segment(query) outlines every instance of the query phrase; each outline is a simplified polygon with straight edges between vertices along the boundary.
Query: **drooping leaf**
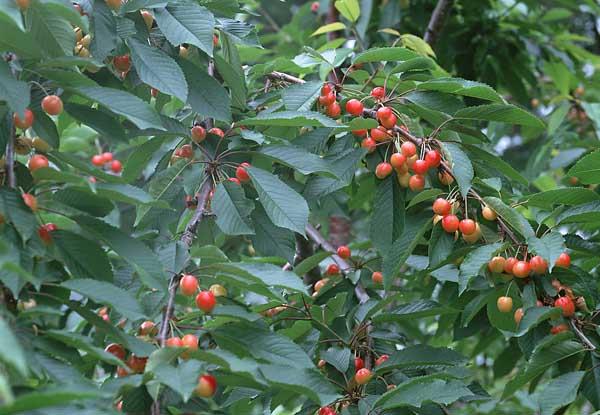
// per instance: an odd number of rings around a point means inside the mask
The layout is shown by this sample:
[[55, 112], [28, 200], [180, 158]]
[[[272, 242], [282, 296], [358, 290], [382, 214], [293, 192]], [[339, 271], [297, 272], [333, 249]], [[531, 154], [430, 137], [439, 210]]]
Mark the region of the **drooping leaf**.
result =
[[23, 347], [19, 343], [17, 339], [5, 318], [0, 318], [0, 360], [17, 370], [22, 376], [26, 376], [28, 371], [28, 367]]
[[600, 151], [595, 151], [581, 158], [568, 172], [568, 176], [576, 177], [584, 184], [595, 184], [600, 183]]
[[383, 180], [377, 182], [377, 190], [374, 199], [373, 211], [371, 217], [369, 233], [373, 244], [381, 253], [388, 252], [394, 242], [401, 233], [404, 226], [405, 217], [404, 206], [404, 192], [399, 185], [395, 175], [391, 175]]
[[211, 117], [226, 122], [231, 122], [231, 99], [225, 88], [204, 70], [196, 66], [187, 60], [181, 58], [178, 62], [183, 70], [186, 79], [189, 86], [189, 93], [187, 101], [194, 111], [206, 117]]
[[94, 242], [74, 233], [64, 230], [57, 230], [52, 233], [52, 238], [63, 260], [69, 269], [70, 273], [76, 278], [82, 278], [95, 279], [112, 282], [113, 276], [112, 269], [107, 255], [101, 247]]
[[504, 248], [505, 244], [498, 242], [496, 243], [482, 246], [469, 253], [465, 258], [460, 267], [459, 281], [460, 293], [462, 294], [466, 290], [471, 279], [479, 275], [482, 268], [487, 264], [494, 254]]
[[229, 235], [238, 235], [253, 234], [254, 232], [249, 216], [254, 208], [254, 202], [245, 198], [242, 188], [237, 184], [230, 182], [225, 182], [217, 185], [213, 199], [211, 204], [213, 211], [217, 216], [216, 223], [223, 232]]
[[527, 238], [535, 235], [535, 233], [527, 220], [518, 212], [514, 209], [508, 206], [501, 200], [495, 197], [485, 197], [484, 200], [486, 204], [490, 207], [512, 228]]
[[457, 118], [479, 120], [502, 122], [511, 124], [520, 125], [544, 129], [545, 125], [544, 122], [534, 115], [520, 108], [513, 105], [503, 104], [490, 104], [465, 108], [458, 111], [453, 116]]
[[442, 149], [444, 150], [452, 171], [463, 197], [467, 197], [468, 192], [471, 188], [474, 175], [473, 167], [470, 159], [458, 145], [451, 143], [443, 143]]
[[557, 232], [551, 232], [544, 235], [540, 238], [534, 237], [527, 238], [527, 243], [530, 250], [537, 255], [539, 255], [547, 261], [549, 271], [551, 272], [555, 264], [555, 262], [558, 258], [566, 249], [563, 236]]
[[285, 165], [295, 169], [305, 175], [313, 173], [325, 173], [336, 178], [336, 172], [331, 163], [315, 154], [311, 153], [300, 147], [289, 145], [275, 145], [265, 146], [260, 153], [278, 161]]
[[310, 126], [318, 127], [341, 128], [334, 120], [320, 113], [311, 111], [281, 111], [272, 113], [264, 112], [259, 113], [256, 117], [245, 119], [239, 122], [240, 125], [275, 126], [295, 127]]

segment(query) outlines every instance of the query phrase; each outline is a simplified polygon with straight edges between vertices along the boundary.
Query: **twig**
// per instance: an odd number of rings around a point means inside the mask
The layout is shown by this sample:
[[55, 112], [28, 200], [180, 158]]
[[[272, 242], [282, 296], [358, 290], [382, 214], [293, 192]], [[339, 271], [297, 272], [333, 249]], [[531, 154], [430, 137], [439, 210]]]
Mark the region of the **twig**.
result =
[[429, 45], [434, 46], [443, 27], [447, 16], [453, 4], [453, 0], [439, 0], [432, 14], [425, 33], [424, 39]]
[[6, 159], [5, 166], [8, 186], [11, 188], [16, 188], [16, 178], [14, 170], [14, 158], [15, 128], [14, 124], [11, 119], [10, 123], [11, 127], [11, 132], [8, 138], [6, 149]]
[[159, 331], [158, 338], [161, 347], [165, 347], [166, 338], [167, 338], [169, 330], [169, 323], [172, 317], [174, 309], [174, 300], [179, 282], [181, 277], [180, 275], [174, 275], [170, 280], [168, 289], [169, 295], [167, 304], [165, 312], [163, 318], [161, 322], [161, 326]]
[[579, 328], [573, 320], [570, 320], [570, 324], [574, 331], [583, 343], [588, 347], [590, 351], [595, 351], [596, 347], [589, 339]]
[[198, 205], [192, 218], [188, 223], [181, 237], [181, 241], [190, 247], [192, 244], [194, 235], [197, 228], [206, 212], [206, 206], [210, 192], [213, 188], [213, 181], [210, 173], [202, 185], [197, 198]]

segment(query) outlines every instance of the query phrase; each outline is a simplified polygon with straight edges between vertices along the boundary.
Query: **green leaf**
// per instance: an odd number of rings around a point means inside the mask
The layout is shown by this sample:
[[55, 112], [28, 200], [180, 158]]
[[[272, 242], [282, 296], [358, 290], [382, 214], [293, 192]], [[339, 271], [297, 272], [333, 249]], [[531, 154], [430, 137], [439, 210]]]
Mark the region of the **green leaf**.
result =
[[226, 122], [231, 122], [231, 99], [226, 89], [203, 69], [198, 67], [187, 60], [181, 59], [179, 63], [185, 75], [189, 88], [189, 93], [187, 101], [194, 111], [206, 117], [211, 117]]
[[156, 47], [149, 46], [133, 38], [129, 38], [128, 43], [131, 54], [132, 62], [141, 80], [148, 85], [157, 89], [162, 93], [174, 96], [184, 102], [187, 102], [188, 92], [188, 85], [182, 70], [173, 59]]
[[436, 302], [431, 300], [419, 300], [411, 303], [400, 305], [390, 311], [378, 314], [373, 317], [374, 322], [394, 322], [433, 316], [447, 314], [452, 314], [457, 313], [457, 310], [443, 306]]
[[[92, 18], [94, 35], [90, 47], [91, 56], [100, 61], [104, 61], [117, 46], [117, 41], [120, 40], [117, 31], [117, 21], [115, 16], [105, 1], [99, 0], [93, 1], [93, 11]], [[126, 2], [124, 5], [125, 6], [132, 2]]]
[[254, 232], [249, 216], [254, 208], [253, 201], [246, 199], [242, 187], [237, 184], [230, 182], [224, 182], [217, 185], [211, 206], [213, 211], [217, 215], [216, 223], [225, 234], [232, 235], [238, 235], [253, 234]]
[[201, 373], [202, 367], [202, 363], [195, 360], [188, 360], [175, 367], [168, 364], [163, 364], [156, 367], [153, 370], [156, 380], [168, 386], [174, 391], [181, 395], [184, 401], [187, 402], [198, 384], [198, 378]]
[[427, 57], [417, 57], [403, 62], [395, 66], [391, 71], [392, 74], [397, 73], [402, 73], [410, 71], [421, 71], [435, 68], [435, 62], [431, 59]]
[[57, 340], [67, 345], [86, 352], [91, 356], [97, 359], [113, 365], [119, 365], [123, 367], [127, 367], [124, 362], [112, 354], [99, 347], [94, 346], [92, 343], [92, 338], [84, 336], [78, 333], [64, 330], [49, 330], [44, 334], [53, 339]]
[[209, 56], [213, 57], [213, 36], [215, 21], [213, 14], [205, 8], [194, 2], [188, 1], [169, 3], [166, 8], [161, 8], [155, 9], [154, 16], [161, 31], [170, 43], [176, 46], [183, 44], [191, 44], [203, 51]]
[[251, 215], [254, 226], [255, 234], [251, 236], [252, 242], [257, 251], [263, 255], [268, 255], [277, 256], [283, 258], [290, 263], [294, 263], [293, 259], [296, 251], [296, 242], [294, 233], [288, 229], [275, 226], [266, 213], [262, 205], [257, 205]]
[[453, 249], [455, 241], [453, 235], [444, 231], [441, 225], [435, 226], [434, 225], [429, 243], [428, 255], [429, 257], [429, 268], [433, 268], [438, 266], [447, 260]]
[[53, 10], [50, 5], [39, 2], [33, 2], [28, 9], [27, 18], [27, 25], [30, 29], [30, 33], [45, 54], [49, 57], [58, 57], [66, 55], [72, 55], [75, 42], [75, 34], [70, 24]]
[[315, 36], [323, 34], [346, 29], [346, 25], [340, 22], [335, 22], [333, 23], [327, 24], [320, 27], [315, 31], [311, 34], [311, 36]]
[[0, 101], [6, 101], [13, 112], [17, 113], [22, 117], [24, 117], [24, 111], [29, 106], [30, 98], [30, 86], [25, 82], [16, 80], [11, 73], [9, 66], [4, 60], [0, 60]]
[[570, 208], [559, 214], [556, 220], [558, 224], [577, 223], [586, 223], [597, 224], [600, 220], [600, 201], [588, 202], [590, 203], [583, 204]]
[[98, 244], [79, 235], [65, 230], [57, 230], [52, 233], [52, 238], [59, 253], [63, 261], [69, 270], [70, 274], [76, 278], [80, 278], [97, 279], [107, 281], [113, 281], [113, 276], [112, 269], [108, 257], [102, 248]]
[[450, 165], [453, 174], [459, 187], [461, 193], [463, 197], [467, 197], [467, 195], [472, 186], [472, 182], [474, 175], [473, 167], [470, 159], [458, 145], [451, 143], [442, 143], [442, 148]]
[[299, 276], [292, 272], [283, 270], [279, 267], [272, 264], [264, 263], [243, 263], [229, 263], [215, 264], [214, 267], [221, 271], [231, 273], [244, 278], [253, 283], [263, 284], [268, 286], [284, 288], [303, 293], [306, 293], [306, 289], [302, 280]]
[[322, 261], [332, 255], [329, 251], [321, 251], [309, 257], [302, 260], [301, 262], [294, 266], [293, 270], [297, 275], [302, 276], [318, 266]]
[[36, 134], [43, 139], [53, 148], [59, 148], [59, 137], [56, 125], [52, 119], [44, 112], [40, 109], [34, 108], [33, 110], [35, 118], [34, 119], [34, 123], [32, 127]]
[[19, 343], [8, 324], [7, 320], [3, 316], [0, 320], [0, 360], [1, 360], [18, 371], [20, 375], [24, 377], [27, 376], [28, 368], [23, 347]]
[[27, 207], [23, 201], [22, 196], [14, 190], [6, 187], [0, 187], [0, 212], [6, 221], [13, 224], [24, 240], [28, 240], [33, 234], [37, 227], [36, 219], [29, 207]]
[[562, 253], [566, 251], [565, 241], [563, 237], [560, 233], [554, 231], [543, 235], [540, 239], [534, 236], [527, 239], [529, 250], [547, 260], [549, 272], [551, 272], [554, 266], [555, 262]]
[[313, 173], [325, 173], [333, 177], [337, 177], [334, 169], [331, 163], [315, 154], [309, 152], [303, 148], [291, 145], [276, 145], [264, 146], [260, 152], [268, 157], [276, 160], [287, 166], [295, 169], [305, 175]]
[[356, 22], [360, 16], [360, 5], [358, 0], [335, 0], [335, 7], [340, 13], [343, 17], [352, 22]]
[[[214, 59], [217, 71], [231, 91], [232, 104], [233, 106], [242, 110], [246, 108], [247, 95], [246, 80], [245, 74], [238, 56], [233, 54], [237, 52], [237, 48], [229, 54], [235, 57], [230, 57], [230, 61], [225, 60], [219, 55], [215, 55]], [[246, 134], [259, 133], [248, 130], [241, 131], [242, 137]]]
[[498, 242], [496, 243], [482, 246], [469, 253], [461, 264], [459, 278], [459, 285], [460, 289], [458, 293], [462, 294], [466, 290], [471, 279], [479, 275], [482, 268], [488, 263], [492, 256], [504, 248], [505, 244]]
[[76, 92], [93, 101], [97, 102], [112, 112], [124, 116], [141, 129], [148, 128], [155, 128], [160, 130], [164, 130], [159, 116], [150, 105], [136, 96], [124, 91], [105, 87], [82, 87], [76, 89]]
[[12, 52], [23, 58], [40, 58], [42, 55], [42, 51], [39, 45], [30, 32], [22, 32], [13, 20], [9, 18], [4, 14], [0, 13], [0, 42], [0, 51], [5, 52]]
[[395, 175], [390, 175], [386, 179], [377, 181], [377, 190], [374, 196], [373, 209], [370, 222], [369, 233], [372, 242], [374, 246], [381, 254], [389, 251], [392, 245], [401, 233], [404, 227], [405, 217], [405, 209], [404, 192], [400, 187]]
[[520, 337], [527, 333], [530, 330], [546, 320], [559, 318], [561, 316], [561, 312], [559, 308], [542, 307], [531, 307], [525, 310], [525, 313], [517, 327], [516, 337]]
[[503, 160], [503, 159], [476, 146], [467, 144], [463, 144], [464, 147], [472, 157], [473, 160], [480, 161], [487, 167], [493, 168], [504, 174], [509, 178], [526, 186], [528, 185], [528, 180], [524, 177], [508, 163]]
[[439, 189], [433, 188], [431, 189], [427, 189], [420, 192], [413, 197], [410, 201], [406, 208], [408, 209], [422, 202], [432, 200], [444, 192]]
[[287, 110], [292, 111], [310, 111], [316, 100], [319, 97], [321, 88], [324, 84], [322, 82], [312, 81], [293, 85], [282, 90], [282, 96], [283, 102]]
[[131, 182], [138, 178], [145, 168], [147, 167], [148, 163], [156, 152], [161, 146], [165, 140], [164, 137], [154, 137], [135, 148], [135, 149], [127, 159], [124, 165], [122, 176], [127, 182]]
[[485, 197], [484, 202], [496, 212], [505, 222], [522, 235], [527, 238], [535, 236], [535, 233], [527, 220], [518, 212], [514, 209], [508, 206], [498, 198], [494, 197]]
[[443, 347], [435, 347], [423, 344], [419, 345], [409, 346], [392, 354], [387, 361], [377, 368], [377, 373], [386, 373], [394, 370], [413, 369], [425, 370], [426, 369], [435, 369], [456, 366], [461, 366], [467, 363], [468, 359], [461, 354], [451, 349]]
[[94, 109], [87, 106], [71, 103], [65, 103], [65, 109], [69, 114], [80, 122], [92, 128], [102, 135], [116, 141], [126, 141], [125, 130], [119, 122], [119, 120], [107, 112], [102, 110]]
[[502, 103], [504, 101], [500, 95], [491, 87], [483, 83], [465, 80], [460, 78], [438, 78], [417, 84], [417, 90], [428, 90], [471, 97]]
[[74, 279], [63, 282], [61, 285], [66, 288], [77, 292], [99, 303], [108, 304], [125, 317], [135, 321], [144, 317], [143, 311], [134, 296], [122, 289], [108, 282], [89, 279]]
[[391, 61], [406, 61], [414, 58], [421, 57], [418, 53], [402, 47], [387, 47], [383, 48], [372, 48], [356, 55], [352, 62], [354, 64], [370, 62]]
[[16, 25], [22, 32], [26, 29], [23, 24], [23, 20], [20, 9], [17, 4], [17, 3], [10, 0], [0, 0], [0, 19], [5, 19], [13, 25]]
[[250, 167], [247, 170], [255, 187], [261, 202], [268, 216], [276, 226], [283, 227], [304, 235], [306, 226], [308, 222], [309, 209], [307, 204], [303, 197], [274, 175], [258, 168]]
[[349, 367], [350, 360], [352, 355], [350, 349], [345, 347], [343, 348], [336, 347], [332, 347], [320, 353], [320, 358], [333, 366], [342, 373], [346, 373]]
[[568, 188], [560, 188], [537, 193], [527, 196], [528, 205], [532, 206], [550, 208], [554, 205], [562, 204], [563, 205], [579, 205], [600, 200], [600, 195], [590, 189], [577, 187], [570, 187]]
[[542, 415], [551, 415], [555, 414], [557, 410], [572, 403], [577, 398], [577, 392], [585, 374], [585, 371], [576, 371], [574, 372], [566, 373], [558, 377], [551, 380], [540, 393], [538, 401]]
[[405, 221], [405, 225], [401, 235], [394, 242], [388, 252], [383, 255], [383, 263], [384, 285], [386, 290], [390, 288], [393, 280], [399, 272], [401, 267], [412, 253], [425, 233], [430, 227], [432, 222], [430, 215], [426, 215], [418, 217], [407, 217]]
[[456, 118], [502, 122], [511, 124], [527, 126], [536, 128], [545, 129], [545, 123], [534, 115], [527, 111], [513, 105], [503, 104], [490, 104], [465, 108], [458, 111], [453, 115]]
[[[98, 389], [88, 389], [46, 388], [23, 394], [16, 398], [12, 404], [0, 408], [0, 415], [7, 415], [29, 413], [37, 409], [48, 408], [55, 406], [63, 406], [71, 402], [88, 399], [97, 398], [100, 393]], [[77, 388], [74, 384], [71, 388]]]
[[266, 111], [259, 113], [255, 118], [248, 118], [238, 122], [239, 125], [252, 126], [250, 125], [262, 126], [260, 125], [269, 126], [300, 127], [308, 126], [319, 127], [342, 128], [334, 120], [320, 113], [311, 111], [285, 111], [275, 112], [271, 113]]
[[600, 151], [595, 151], [581, 158], [567, 173], [569, 176], [576, 177], [584, 184], [600, 184]]

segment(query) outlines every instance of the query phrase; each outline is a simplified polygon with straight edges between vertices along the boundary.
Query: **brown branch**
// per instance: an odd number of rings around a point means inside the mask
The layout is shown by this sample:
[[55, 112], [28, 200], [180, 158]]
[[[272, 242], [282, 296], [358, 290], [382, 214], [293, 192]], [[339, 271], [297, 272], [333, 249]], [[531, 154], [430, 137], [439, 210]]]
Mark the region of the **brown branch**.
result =
[[579, 328], [575, 322], [576, 321], [570, 320], [570, 324], [573, 330], [583, 343], [588, 347], [590, 351], [595, 351], [596, 347], [589, 339]]
[[11, 119], [9, 122], [11, 126], [10, 129], [11, 131], [8, 138], [5, 153], [6, 153], [5, 162], [5, 167], [8, 187], [12, 188], [16, 188], [16, 178], [14, 168], [14, 164], [15, 160], [14, 157], [15, 151], [14, 147], [15, 141], [15, 128], [14, 124]]
[[432, 14], [425, 33], [424, 35], [424, 39], [429, 45], [433, 47], [437, 41], [439, 35], [444, 25], [447, 16], [453, 4], [453, 0], [439, 0]]
[[210, 193], [213, 188], [213, 179], [210, 173], [202, 185], [197, 197], [197, 207], [192, 218], [188, 223], [181, 237], [181, 241], [190, 247], [192, 244], [194, 235], [198, 226], [206, 212], [206, 205], [208, 201]]

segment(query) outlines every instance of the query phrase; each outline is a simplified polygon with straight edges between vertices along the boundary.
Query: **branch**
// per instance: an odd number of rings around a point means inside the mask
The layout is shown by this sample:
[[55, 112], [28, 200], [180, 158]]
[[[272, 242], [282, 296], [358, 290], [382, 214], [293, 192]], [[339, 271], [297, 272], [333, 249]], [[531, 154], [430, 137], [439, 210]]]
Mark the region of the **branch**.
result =
[[197, 198], [197, 207], [192, 218], [188, 223], [180, 240], [190, 247], [192, 244], [194, 235], [199, 224], [202, 221], [203, 217], [206, 213], [206, 206], [209, 196], [209, 195], [213, 188], [213, 184], [212, 175], [209, 174], [202, 185]]
[[570, 324], [574, 331], [580, 339], [590, 350], [591, 351], [595, 351], [596, 347], [589, 339], [579, 328], [573, 320], [570, 320]]
[[453, 0], [439, 0], [433, 12], [427, 27], [424, 37], [424, 39], [430, 46], [434, 46], [441, 31], [444, 25], [447, 16], [453, 4]]
[[7, 178], [7, 183], [10, 188], [16, 188], [16, 178], [14, 170], [14, 158], [15, 128], [14, 124], [11, 119], [9, 122], [11, 126], [10, 129], [11, 131], [8, 138], [6, 146], [6, 156], [5, 167]]

